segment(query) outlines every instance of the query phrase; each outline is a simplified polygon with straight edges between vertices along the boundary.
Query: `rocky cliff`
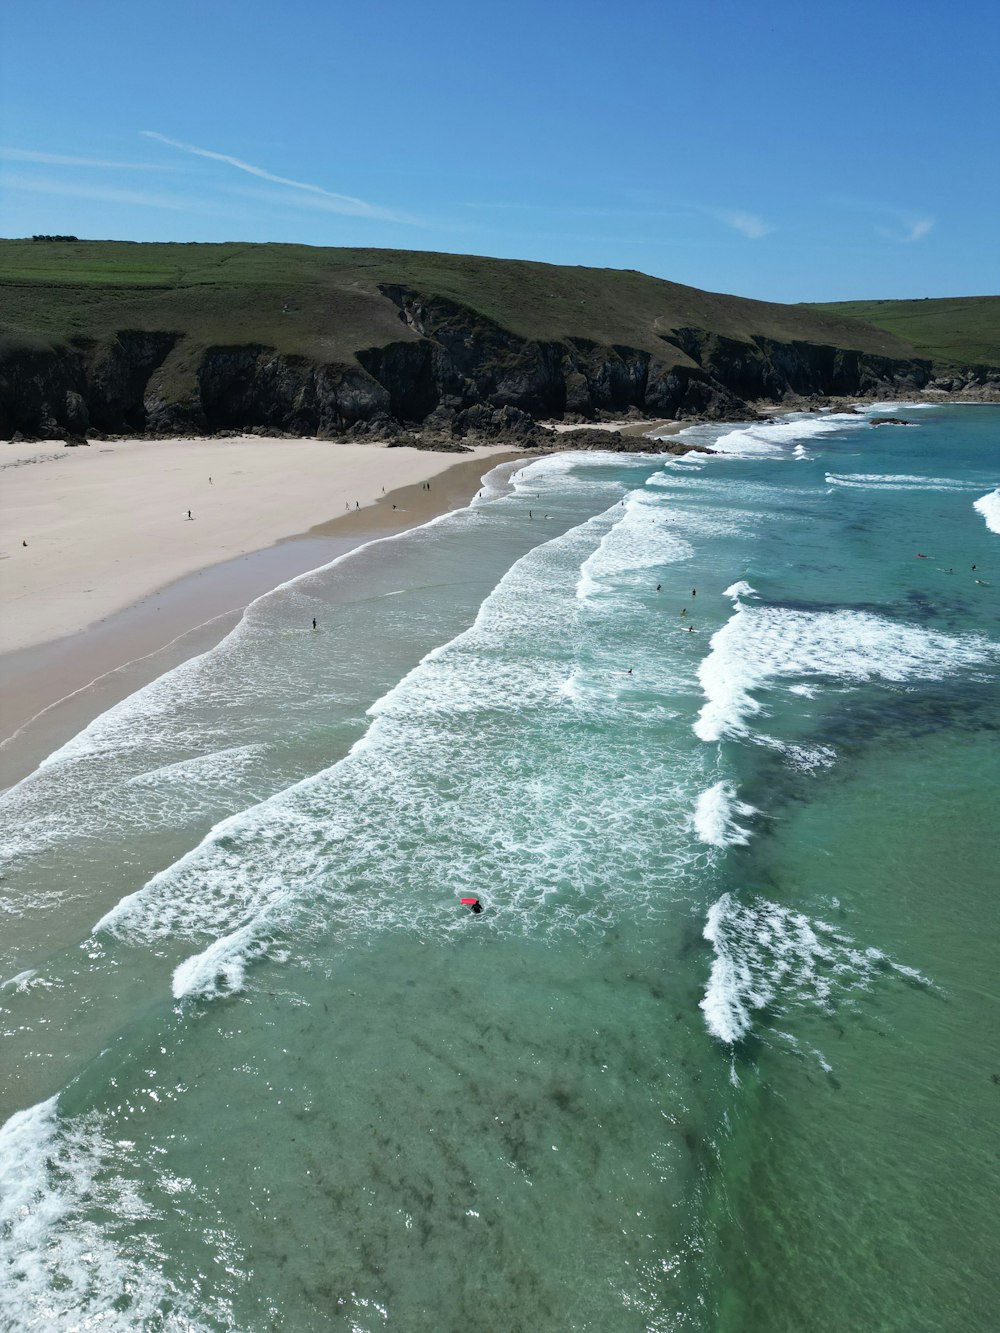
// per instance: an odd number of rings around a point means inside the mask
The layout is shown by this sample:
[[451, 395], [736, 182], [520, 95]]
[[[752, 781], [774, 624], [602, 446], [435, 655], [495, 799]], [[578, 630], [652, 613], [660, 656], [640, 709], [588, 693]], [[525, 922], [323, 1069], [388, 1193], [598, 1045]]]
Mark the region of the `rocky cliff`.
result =
[[[894, 342], [892, 355], [881, 354], [870, 337], [856, 339], [864, 350], [833, 341], [852, 337], [849, 325], [818, 322], [807, 326], [793, 307], [771, 307], [671, 286], [638, 276], [586, 269], [588, 318], [572, 312], [573, 271], [523, 265], [516, 271], [564, 288], [536, 296], [531, 312], [541, 336], [525, 332], [527, 317], [511, 298], [509, 319], [492, 318], [470, 302], [402, 282], [341, 280], [336, 303], [316, 307], [314, 339], [299, 350], [279, 346], [276, 336], [213, 341], [180, 325], [172, 329], [147, 290], [133, 308], [147, 326], [108, 327], [110, 299], [100, 309], [104, 332], [62, 337], [53, 329], [0, 339], [0, 436], [81, 437], [97, 433], [166, 435], [250, 431], [322, 436], [380, 434], [419, 427], [440, 438], [522, 433], [534, 419], [568, 417], [582, 422], [610, 414], [731, 419], [754, 415], [753, 404], [827, 395], [913, 394], [933, 382], [934, 366]], [[717, 318], [715, 328], [647, 312], [634, 321], [634, 342], [592, 335], [589, 329], [629, 331], [630, 301], [648, 298], [650, 302], [668, 298]], [[593, 291], [598, 276], [617, 303], [615, 320], [602, 315]], [[754, 326], [815, 330], [830, 341], [753, 331]], [[507, 274], [502, 261], [476, 261], [494, 284]], [[81, 296], [72, 323], [95, 319]], [[297, 312], [289, 297], [280, 312], [291, 320]], [[240, 326], [253, 333], [252, 317]]]

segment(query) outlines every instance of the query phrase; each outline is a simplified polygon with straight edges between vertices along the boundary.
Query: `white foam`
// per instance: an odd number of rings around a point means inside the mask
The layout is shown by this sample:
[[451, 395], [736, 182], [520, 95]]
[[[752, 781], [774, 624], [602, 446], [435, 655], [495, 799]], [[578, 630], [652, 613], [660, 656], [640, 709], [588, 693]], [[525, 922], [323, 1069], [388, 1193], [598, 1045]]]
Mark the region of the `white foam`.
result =
[[262, 956], [267, 950], [267, 945], [261, 937], [259, 922], [245, 926], [216, 941], [201, 953], [189, 958], [175, 968], [172, 980], [172, 992], [176, 999], [202, 998], [209, 999], [225, 994], [235, 994], [244, 989], [246, 968], [254, 957]]
[[36, 975], [36, 969], [26, 969], [0, 983], [0, 990], [9, 989], [23, 993], [29, 990], [31, 981]]
[[973, 507], [983, 518], [989, 530], [995, 533], [1000, 533], [1000, 487], [976, 500]]
[[842, 488], [872, 491], [947, 491], [962, 492], [977, 488], [976, 484], [953, 479], [906, 474], [869, 474], [865, 473], [839, 474], [827, 472], [824, 479], [828, 485]]
[[974, 635], [948, 636], [867, 613], [846, 611], [812, 613], [767, 606], [748, 606], [739, 601], [732, 617], [711, 639], [709, 653], [699, 666], [698, 675], [706, 700], [693, 727], [697, 736], [704, 741], [749, 736], [749, 721], [763, 710], [763, 704], [752, 695], [781, 679], [822, 678], [853, 683], [874, 680], [902, 682], [912, 678], [939, 679], [998, 660], [998, 646]]
[[721, 780], [700, 794], [696, 806], [693, 819], [696, 834], [701, 841], [709, 845], [721, 848], [749, 843], [750, 832], [736, 822], [737, 818], [747, 818], [759, 812], [754, 807], [738, 799], [735, 783]]
[[728, 587], [724, 590], [722, 595], [736, 602], [741, 598], [746, 597], [755, 597], [758, 595], [753, 587], [746, 580], [739, 580]]
[[576, 594], [580, 600], [589, 600], [604, 591], [619, 591], [623, 583], [634, 581], [633, 576], [662, 565], [690, 559], [695, 552], [689, 542], [673, 532], [665, 525], [660, 505], [637, 490], [625, 497], [624, 503], [608, 511], [607, 517], [615, 521], [602, 538], [598, 546], [581, 565]]
[[99, 1118], [92, 1114], [74, 1122], [61, 1119], [56, 1097], [12, 1116], [0, 1129], [0, 1326], [6, 1329], [108, 1329], [123, 1333], [152, 1326], [177, 1333], [207, 1327], [190, 1306], [188, 1295], [163, 1275], [165, 1258], [147, 1224], [158, 1215], [135, 1186], [134, 1147], [112, 1139]]
[[[675, 876], [698, 856], [690, 835], [691, 783], [702, 762], [686, 743], [661, 747], [647, 760], [656, 798], [657, 837], [653, 846], [643, 832], [648, 813], [630, 783], [609, 795], [606, 768], [593, 760], [593, 734], [571, 715], [576, 707], [635, 708], [634, 683], [613, 675], [607, 660], [617, 648], [575, 593], [581, 566], [600, 544], [616, 514], [599, 516], [530, 551], [503, 576], [466, 631], [431, 653], [369, 709], [370, 727], [341, 762], [216, 825], [202, 843], [117, 904], [94, 929], [137, 946], [170, 938], [197, 941], [198, 951], [176, 968], [172, 987], [177, 998], [213, 999], [246, 986], [249, 964], [314, 931], [335, 932], [344, 943], [385, 930], [405, 930], [416, 937], [440, 939], [468, 927], [453, 905], [462, 893], [489, 885], [489, 931], [602, 933], [620, 909], [657, 911], [661, 863]], [[676, 675], [657, 641], [634, 659], [645, 691]], [[620, 839], [605, 836], [610, 800]], [[553, 772], [542, 759], [556, 750], [563, 760]]]
[[806, 440], [869, 423], [853, 414], [813, 414], [799, 415], [753, 424], [727, 433], [713, 442], [711, 447], [717, 453], [751, 459], [784, 456], [787, 446], [799, 445]]
[[707, 988], [700, 1005], [711, 1035], [731, 1046], [750, 1033], [755, 1013], [769, 1006], [784, 1015], [792, 1008], [813, 1009], [831, 1015], [841, 1003], [850, 1003], [855, 993], [868, 991], [879, 978], [896, 975], [931, 987], [933, 983], [914, 969], [897, 964], [876, 948], [863, 948], [845, 934], [826, 923], [759, 897], [743, 904], [726, 893], [710, 907], [703, 935], [713, 945], [714, 957]]

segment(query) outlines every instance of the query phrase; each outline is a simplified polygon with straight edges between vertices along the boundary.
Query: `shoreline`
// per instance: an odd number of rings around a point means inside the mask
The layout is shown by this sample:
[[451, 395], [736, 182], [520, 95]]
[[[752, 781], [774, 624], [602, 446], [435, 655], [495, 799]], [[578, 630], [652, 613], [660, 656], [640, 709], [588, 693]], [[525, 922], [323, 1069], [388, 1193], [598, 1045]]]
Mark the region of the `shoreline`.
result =
[[423, 479], [392, 489], [359, 509], [337, 515], [230, 558], [215, 561], [152, 588], [134, 601], [64, 635], [0, 653], [0, 693], [4, 701], [0, 740], [0, 791], [28, 775], [48, 755], [105, 710], [179, 664], [216, 646], [240, 620], [247, 605], [285, 582], [315, 570], [369, 542], [419, 527], [441, 514], [468, 504], [476, 493], [482, 476], [504, 462], [516, 463], [523, 456], [503, 445], [477, 451], [474, 456], [427, 453], [422, 456]]
[[[363, 445], [366, 460], [418, 453], [420, 480], [383, 493], [356, 509], [321, 520], [304, 531], [291, 532], [229, 558], [211, 559], [200, 567], [150, 589], [131, 602], [63, 636], [0, 652], [0, 696], [5, 700], [0, 725], [0, 791], [23, 779], [47, 756], [106, 709], [184, 661], [211, 649], [238, 623], [247, 605], [283, 583], [308, 573], [369, 542], [414, 528], [471, 500], [484, 473], [505, 462], [526, 461], [575, 446], [558, 438], [582, 427], [553, 421], [537, 424], [553, 436], [552, 448], [532, 446], [521, 452], [511, 443], [480, 446], [470, 455]], [[706, 419], [690, 418], [679, 420], [601, 421], [588, 429], [627, 437], [670, 438], [698, 424], [723, 425]], [[849, 411], [887, 400], [871, 394], [780, 404], [753, 404], [761, 421], [799, 412]], [[231, 450], [248, 442], [260, 445], [260, 436], [156, 442], [203, 446], [217, 443]], [[946, 405], [954, 396], [921, 397], [898, 403]], [[426, 480], [435, 480], [436, 490], [423, 490]], [[297, 441], [329, 448], [328, 441]]]

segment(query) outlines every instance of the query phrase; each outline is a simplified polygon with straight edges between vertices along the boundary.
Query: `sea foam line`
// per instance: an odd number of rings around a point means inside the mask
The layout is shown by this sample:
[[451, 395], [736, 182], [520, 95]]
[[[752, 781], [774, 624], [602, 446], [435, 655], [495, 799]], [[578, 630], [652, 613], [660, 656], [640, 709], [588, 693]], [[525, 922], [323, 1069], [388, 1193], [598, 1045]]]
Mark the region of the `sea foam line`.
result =
[[746, 1037], [752, 1029], [755, 1013], [770, 1007], [781, 1015], [791, 1008], [804, 1008], [832, 1014], [840, 1003], [850, 1003], [856, 994], [870, 990], [880, 977], [893, 976], [929, 988], [934, 983], [917, 970], [897, 963], [877, 948], [864, 948], [835, 927], [758, 896], [745, 904], [727, 893], [710, 906], [702, 936], [713, 946], [714, 957], [704, 997], [699, 1004], [711, 1035], [731, 1047]]
[[699, 839], [706, 844], [720, 848], [746, 844], [751, 840], [749, 831], [737, 823], [737, 818], [747, 818], [759, 812], [751, 805], [738, 799], [736, 786], [732, 781], [721, 780], [702, 792], [698, 799], [693, 818], [694, 828]]
[[989, 530], [995, 533], [1000, 533], [1000, 487], [974, 501], [973, 507], [983, 518]]
[[904, 474], [839, 474], [828, 472], [824, 475], [826, 484], [843, 488], [873, 491], [916, 491], [965, 492], [977, 488], [977, 484], [953, 479]]
[[[539, 768], [539, 749], [557, 742], [569, 753], [579, 732], [564, 708], [567, 659], [576, 655], [578, 570], [619, 510], [617, 506], [531, 551], [508, 570], [480, 607], [471, 628], [435, 649], [369, 709], [370, 727], [339, 763], [216, 825], [202, 843], [119, 902], [94, 928], [137, 946], [170, 937], [201, 939], [200, 948], [173, 972], [176, 998], [225, 996], [245, 987], [247, 965], [313, 930], [336, 933], [344, 940], [397, 928], [431, 939], [467, 928], [453, 905], [460, 893], [489, 883], [493, 901], [488, 926], [492, 931], [602, 931], [617, 911], [615, 870], [646, 854], [641, 837], [628, 837], [629, 818], [643, 828], [644, 809], [630, 797], [622, 813], [622, 847], [600, 827], [607, 794], [599, 770], [568, 759], [557, 806], [551, 804], [552, 779]], [[672, 812], [678, 848], [658, 855], [690, 856], [688, 781], [674, 758], [663, 755], [658, 772], [657, 813]], [[520, 761], [499, 775], [492, 757], [501, 741]], [[443, 812], [455, 822], [457, 843], [440, 837]], [[531, 801], [545, 801], [546, 819], [535, 818]], [[612, 707], [616, 691], [608, 689], [603, 707]]]
[[581, 565], [576, 593], [578, 600], [587, 601], [608, 587], [615, 588], [628, 576], [665, 564], [684, 561], [693, 557], [694, 549], [688, 541], [668, 529], [664, 524], [662, 507], [639, 490], [627, 495], [617, 508], [622, 514], [605, 533], [597, 547]]
[[[56, 1097], [15, 1114], [0, 1128], [0, 1325], [8, 1329], [102, 1328], [124, 1333], [152, 1326], [177, 1333], [206, 1328], [185, 1292], [163, 1275], [166, 1258], [149, 1226], [161, 1214], [139, 1194], [134, 1178], [139, 1168], [133, 1145], [112, 1138], [99, 1117], [92, 1113], [71, 1122], [60, 1117]], [[225, 1317], [211, 1320], [211, 1327], [232, 1327]]]
[[785, 453], [787, 445], [795, 446], [826, 434], [869, 425], [867, 419], [852, 413], [831, 413], [820, 416], [812, 414], [771, 420], [767, 422], [752, 424], [724, 434], [714, 441], [711, 446], [714, 452], [747, 459], [780, 457]]
[[875, 680], [900, 683], [912, 678], [939, 679], [999, 660], [998, 645], [974, 635], [950, 636], [900, 623], [864, 611], [804, 612], [773, 606], [748, 606], [738, 599], [734, 615], [710, 640], [710, 652], [699, 665], [698, 675], [706, 700], [693, 727], [696, 735], [705, 742], [718, 741], [724, 737], [745, 738], [750, 735], [750, 720], [763, 711], [763, 705], [753, 694], [779, 679], [819, 678], [854, 683]]

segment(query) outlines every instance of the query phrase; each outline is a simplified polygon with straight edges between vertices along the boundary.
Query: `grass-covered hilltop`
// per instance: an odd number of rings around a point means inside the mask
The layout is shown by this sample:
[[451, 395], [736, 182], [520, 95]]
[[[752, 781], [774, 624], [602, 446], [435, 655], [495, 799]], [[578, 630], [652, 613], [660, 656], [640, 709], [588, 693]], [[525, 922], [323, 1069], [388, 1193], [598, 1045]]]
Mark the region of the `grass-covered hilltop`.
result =
[[529, 431], [534, 418], [567, 417], [583, 421], [602, 415], [747, 417], [757, 402], [874, 393], [911, 393], [931, 387], [987, 394], [1000, 390], [1000, 297], [954, 301], [850, 303], [835, 306], [779, 305], [701, 291], [638, 273], [431, 253], [245, 244], [162, 244], [41, 239], [0, 241], [0, 436], [82, 437], [86, 432], [169, 434], [248, 430], [315, 435], [393, 433], [418, 426], [435, 439]]

